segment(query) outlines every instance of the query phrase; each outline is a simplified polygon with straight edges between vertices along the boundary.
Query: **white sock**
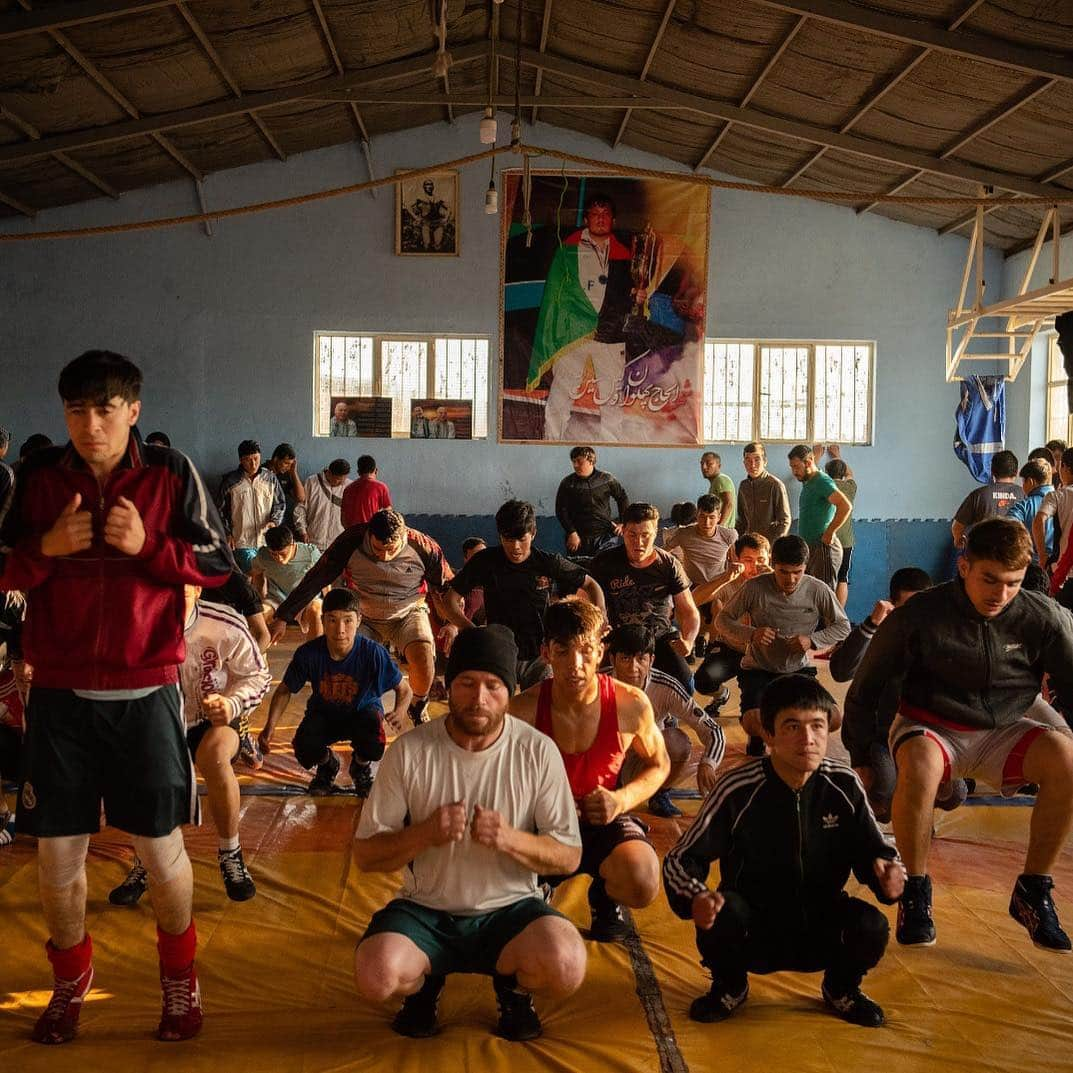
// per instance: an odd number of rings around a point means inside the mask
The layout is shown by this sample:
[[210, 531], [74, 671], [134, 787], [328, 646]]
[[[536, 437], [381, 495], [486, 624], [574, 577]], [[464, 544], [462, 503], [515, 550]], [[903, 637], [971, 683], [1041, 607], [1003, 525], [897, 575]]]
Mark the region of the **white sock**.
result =
[[220, 838], [218, 851], [220, 854], [233, 852], [241, 847], [238, 834], [230, 838]]

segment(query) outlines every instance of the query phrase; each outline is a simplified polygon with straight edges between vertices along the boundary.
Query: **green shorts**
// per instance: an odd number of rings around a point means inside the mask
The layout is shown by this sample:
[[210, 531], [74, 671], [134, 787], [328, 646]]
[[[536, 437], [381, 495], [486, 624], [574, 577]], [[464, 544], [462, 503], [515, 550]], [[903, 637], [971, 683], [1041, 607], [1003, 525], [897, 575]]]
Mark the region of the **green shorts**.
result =
[[462, 916], [428, 908], [404, 899], [395, 899], [374, 915], [362, 941], [376, 934], [394, 933], [406, 936], [428, 956], [433, 974], [466, 973], [492, 975], [503, 948], [532, 922], [546, 916], [559, 917], [563, 915], [536, 896], [523, 899], [503, 908], [479, 915]]

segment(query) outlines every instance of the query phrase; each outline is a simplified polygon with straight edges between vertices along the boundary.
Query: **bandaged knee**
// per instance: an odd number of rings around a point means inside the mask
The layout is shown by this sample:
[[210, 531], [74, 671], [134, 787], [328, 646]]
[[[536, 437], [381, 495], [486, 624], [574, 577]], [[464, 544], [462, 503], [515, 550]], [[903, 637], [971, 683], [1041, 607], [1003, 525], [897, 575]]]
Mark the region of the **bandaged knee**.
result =
[[134, 836], [133, 840], [136, 853], [147, 871], [151, 885], [159, 885], [167, 883], [178, 876], [188, 864], [181, 829], [177, 827], [165, 837], [154, 838], [143, 836]]

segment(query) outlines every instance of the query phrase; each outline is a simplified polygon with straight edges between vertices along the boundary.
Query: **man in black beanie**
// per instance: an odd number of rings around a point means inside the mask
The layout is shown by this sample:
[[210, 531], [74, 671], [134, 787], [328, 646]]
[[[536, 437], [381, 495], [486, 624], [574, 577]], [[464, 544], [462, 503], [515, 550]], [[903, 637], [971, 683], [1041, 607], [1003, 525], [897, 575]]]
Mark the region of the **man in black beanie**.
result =
[[585, 976], [586, 953], [577, 929], [540, 897], [536, 876], [568, 874], [577, 869], [581, 854], [577, 816], [562, 760], [553, 741], [506, 713], [516, 682], [517, 647], [509, 628], [495, 625], [463, 629], [453, 644], [446, 671], [449, 713], [400, 737], [387, 752], [359, 822], [353, 853], [358, 866], [366, 872], [392, 872], [406, 866], [400, 894], [374, 916], [355, 953], [355, 980], [359, 993], [371, 1002], [405, 998], [391, 1026], [398, 1033], [417, 1039], [437, 1033], [436, 1005], [448, 972], [492, 975], [500, 1014], [496, 1033], [509, 1040], [533, 1040], [543, 1031], [530, 996], [534, 992], [562, 998], [576, 991]]

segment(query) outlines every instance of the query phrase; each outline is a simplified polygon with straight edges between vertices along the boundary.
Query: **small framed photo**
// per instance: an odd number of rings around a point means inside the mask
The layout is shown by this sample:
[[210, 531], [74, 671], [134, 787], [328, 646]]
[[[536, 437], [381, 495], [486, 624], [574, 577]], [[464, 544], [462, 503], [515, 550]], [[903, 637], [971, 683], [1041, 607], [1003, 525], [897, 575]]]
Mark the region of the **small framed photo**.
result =
[[458, 208], [459, 202], [459, 176], [457, 171], [450, 170], [405, 180], [396, 184], [395, 255], [420, 256], [460, 256]]
[[452, 439], [467, 440], [472, 439], [472, 401], [468, 400], [427, 398], [411, 400], [411, 416], [410, 439]]

